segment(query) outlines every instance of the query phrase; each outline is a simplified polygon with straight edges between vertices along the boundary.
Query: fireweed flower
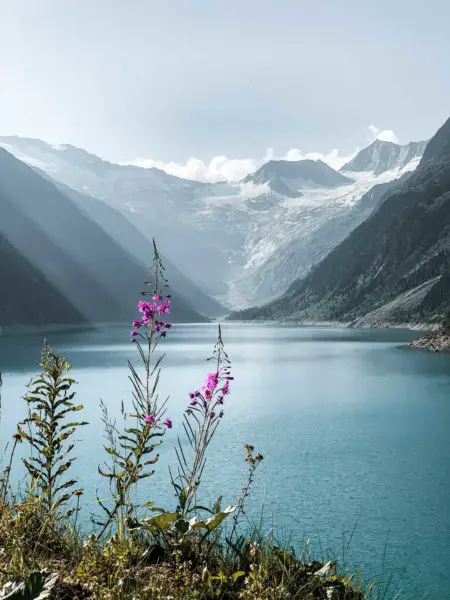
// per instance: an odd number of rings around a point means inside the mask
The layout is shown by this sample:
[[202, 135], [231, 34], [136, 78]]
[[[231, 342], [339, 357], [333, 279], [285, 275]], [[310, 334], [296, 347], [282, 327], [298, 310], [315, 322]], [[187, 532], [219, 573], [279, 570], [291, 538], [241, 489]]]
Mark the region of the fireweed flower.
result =
[[164, 425], [169, 429], [171, 429], [173, 427], [173, 423], [171, 419], [170, 418], [166, 418], [163, 422], [163, 426]]
[[137, 330], [144, 326], [151, 326], [152, 329], [162, 337], [166, 337], [167, 332], [172, 328], [171, 324], [155, 318], [159, 315], [167, 314], [170, 312], [171, 302], [169, 295], [165, 299], [159, 294], [155, 292], [152, 296], [153, 303], [145, 300], [139, 301], [137, 308], [142, 315], [141, 320], [133, 320], [133, 326], [132, 341], [137, 337]]
[[221, 418], [225, 415], [222, 409], [218, 414], [215, 408], [224, 404], [225, 396], [230, 395], [230, 382], [235, 378], [230, 375], [230, 366], [220, 367], [214, 372], [207, 373], [205, 384], [198, 390], [187, 393], [190, 400], [187, 410], [192, 412], [189, 407], [198, 407], [193, 410], [200, 411], [205, 417], [210, 419]]
[[155, 423], [155, 419], [152, 415], [147, 414], [144, 418], [145, 423], [152, 425]]
[[215, 389], [217, 387], [219, 379], [219, 374], [220, 373], [217, 372], [213, 373], [209, 373], [207, 377], [206, 384], [206, 388], [211, 391]]

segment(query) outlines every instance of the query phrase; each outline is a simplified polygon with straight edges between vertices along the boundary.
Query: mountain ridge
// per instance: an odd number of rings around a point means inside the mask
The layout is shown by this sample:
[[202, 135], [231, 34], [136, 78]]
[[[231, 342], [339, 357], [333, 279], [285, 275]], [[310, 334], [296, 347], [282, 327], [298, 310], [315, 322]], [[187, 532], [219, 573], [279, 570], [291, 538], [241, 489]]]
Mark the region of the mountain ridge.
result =
[[340, 321], [352, 322], [356, 325], [375, 325], [381, 322], [420, 322], [440, 320], [450, 305], [450, 118], [430, 140], [430, 151], [426, 151], [417, 169], [396, 186], [371, 215], [314, 267], [306, 277], [293, 283], [287, 293], [274, 302], [263, 307], [235, 313], [232, 318], [284, 318], [297, 320]]
[[[62, 193], [51, 180], [42, 177], [31, 168], [4, 150], [0, 148], [0, 202], [2, 218], [0, 225], [0, 231], [16, 248], [45, 278], [58, 288], [60, 293], [69, 299], [88, 322], [130, 322], [134, 316], [136, 297], [148, 275], [147, 270], [122, 248], [69, 198]], [[179, 297], [173, 309], [174, 319], [204, 321], [204, 317]]]
[[[85, 167], [82, 158], [78, 164], [76, 154], [53, 149], [43, 142], [28, 148], [25, 140], [19, 146], [10, 148], [21, 159], [44, 171], [54, 181], [101, 201], [120, 212], [148, 241], [156, 236], [161, 253], [199, 288], [229, 308], [235, 309], [264, 304], [284, 292], [292, 282], [306, 273], [330, 251], [332, 244], [338, 243], [365, 218], [373, 207], [367, 194], [372, 187], [397, 179], [417, 166], [420, 157], [401, 167], [391, 163], [392, 169], [379, 174], [360, 172], [350, 173], [350, 178], [320, 161], [271, 161], [239, 183], [204, 183], [179, 179], [139, 167], [124, 168], [112, 163], [96, 171]], [[288, 169], [295, 178], [285, 178], [278, 176], [283, 169]], [[275, 170], [271, 185], [267, 181], [267, 171]], [[8, 137], [10, 146], [15, 140]], [[332, 181], [326, 179], [331, 173]]]
[[342, 173], [351, 173], [364, 171], [369, 172], [373, 172], [378, 175], [393, 168], [402, 168], [415, 159], [422, 156], [427, 145], [428, 141], [410, 142], [405, 145], [401, 145], [388, 141], [376, 139], [370, 144], [359, 152], [338, 170]]

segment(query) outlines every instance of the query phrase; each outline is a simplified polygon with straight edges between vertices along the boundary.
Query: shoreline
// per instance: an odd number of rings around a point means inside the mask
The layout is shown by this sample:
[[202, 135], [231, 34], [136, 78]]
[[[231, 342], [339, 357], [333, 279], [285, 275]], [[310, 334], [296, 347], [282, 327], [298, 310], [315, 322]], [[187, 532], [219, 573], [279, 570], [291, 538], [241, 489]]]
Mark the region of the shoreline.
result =
[[236, 320], [225, 320], [229, 323], [259, 324], [268, 325], [290, 325], [308, 327], [362, 329], [403, 329], [413, 331], [433, 332], [439, 330], [439, 324], [434, 323], [388, 322], [381, 322], [377, 324], [360, 324], [356, 321], [315, 321], [277, 320]]
[[[403, 329], [411, 331], [426, 332], [432, 334], [440, 329], [437, 323], [381, 322], [377, 324], [360, 324], [356, 321], [347, 321], [283, 320], [229, 320], [225, 318], [212, 321], [212, 323], [235, 323], [271, 325], [287, 325], [307, 327], [362, 329]], [[51, 333], [70, 333], [96, 330], [102, 328], [126, 326], [128, 323], [120, 322], [108, 322], [106, 323], [66, 324], [51, 324], [39, 326], [27, 325], [18, 325], [3, 327], [0, 326], [0, 337], [6, 337], [20, 335], [37, 335]]]
[[413, 349], [436, 353], [450, 353], [450, 335], [445, 333], [442, 329], [438, 329], [427, 334], [416, 340], [411, 341], [408, 345]]

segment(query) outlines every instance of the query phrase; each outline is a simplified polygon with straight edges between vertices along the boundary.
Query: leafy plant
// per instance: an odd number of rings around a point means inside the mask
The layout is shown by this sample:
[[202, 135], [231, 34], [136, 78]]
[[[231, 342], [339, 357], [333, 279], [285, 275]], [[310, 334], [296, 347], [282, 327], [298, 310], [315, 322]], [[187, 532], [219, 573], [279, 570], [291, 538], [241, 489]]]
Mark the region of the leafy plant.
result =
[[98, 468], [100, 475], [109, 479], [112, 498], [109, 504], [97, 497], [99, 505], [105, 514], [105, 519], [96, 522], [101, 525], [100, 538], [117, 518], [120, 533], [133, 518], [133, 513], [137, 507], [132, 502], [131, 493], [138, 482], [153, 475], [154, 471], [151, 467], [157, 463], [159, 456], [155, 451], [160, 444], [166, 429], [173, 426], [170, 418], [163, 419], [167, 401], [159, 402], [158, 387], [163, 356], [159, 357], [153, 364], [153, 355], [159, 343], [171, 328], [171, 324], [160, 319], [170, 312], [171, 298], [169, 294], [164, 298], [161, 294], [167, 283], [162, 262], [154, 241], [154, 250], [152, 275], [146, 284], [149, 289], [140, 293], [144, 298], [151, 295], [151, 301], [141, 300], [138, 304], [138, 309], [142, 316], [139, 320], [133, 321], [132, 340], [137, 346], [143, 369], [141, 375], [129, 361], [133, 412], [129, 416], [122, 405], [124, 419], [130, 418], [135, 422], [121, 431], [109, 419], [106, 406], [103, 405], [104, 422], [106, 427], [107, 443], [104, 447], [111, 460], [107, 466]]
[[[235, 508], [231, 506], [223, 511], [214, 511], [204, 506], [199, 505], [197, 501], [197, 494], [206, 464], [208, 448], [224, 415], [222, 407], [230, 390], [230, 382], [234, 379], [231, 375], [231, 363], [224, 347], [221, 328], [219, 324], [217, 341], [215, 345], [212, 357], [208, 360], [213, 361], [215, 367], [213, 371], [209, 373], [203, 386], [199, 389], [189, 393], [190, 402], [183, 416], [184, 441], [179, 435], [176, 451], [178, 465], [176, 477], [171, 474], [171, 481], [175, 491], [178, 502], [177, 510], [178, 516], [178, 527], [180, 531], [187, 531], [194, 528], [204, 528], [208, 533], [214, 530], [222, 521], [225, 517], [234, 512]], [[196, 515], [199, 511], [205, 511], [213, 515], [206, 520], [198, 519]]]
[[[29, 443], [34, 454], [22, 460], [32, 480], [32, 487], [39, 490], [45, 510], [54, 515], [68, 503], [72, 497], [82, 495], [82, 489], [71, 489], [78, 483], [74, 478], [61, 482], [62, 475], [68, 472], [75, 459], [71, 454], [75, 444], [69, 441], [80, 426], [87, 425], [85, 421], [68, 421], [67, 418], [83, 409], [83, 404], [73, 404], [75, 393], [71, 390], [76, 381], [68, 376], [70, 365], [63, 356], [56, 355], [48, 343], [44, 342], [40, 365], [42, 370], [41, 374], [32, 380], [29, 387], [29, 392], [25, 397], [29, 410], [29, 416], [18, 425], [18, 436]], [[66, 513], [67, 517], [77, 509], [71, 508]]]
[[233, 524], [230, 535], [226, 538], [230, 547], [233, 547], [233, 539], [236, 532], [240, 516], [244, 513], [244, 505], [250, 493], [250, 490], [254, 480], [256, 468], [264, 458], [260, 453], [255, 454], [255, 449], [253, 445], [249, 444], [245, 444], [246, 456], [245, 460], [248, 465], [248, 474], [247, 481], [242, 490], [242, 494], [237, 503], [237, 509], [233, 517]]

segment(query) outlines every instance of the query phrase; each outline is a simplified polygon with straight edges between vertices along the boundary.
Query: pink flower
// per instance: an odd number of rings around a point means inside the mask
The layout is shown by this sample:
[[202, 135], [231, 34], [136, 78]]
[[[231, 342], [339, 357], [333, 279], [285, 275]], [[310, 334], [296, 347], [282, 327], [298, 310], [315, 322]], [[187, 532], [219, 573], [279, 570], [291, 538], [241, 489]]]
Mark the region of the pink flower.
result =
[[219, 414], [219, 418], [223, 418], [224, 414], [224, 412], [222, 409]]
[[204, 392], [204, 395], [206, 400], [210, 400], [212, 395], [212, 392], [208, 389], [207, 388]]
[[158, 294], [154, 294], [152, 297], [153, 300], [156, 301], [162, 300], [162, 296]]
[[166, 418], [163, 422], [163, 426], [164, 425], [169, 429], [171, 429], [173, 425], [173, 423], [171, 419], [170, 418]]
[[219, 379], [219, 374], [220, 373], [217, 372], [213, 373], [209, 373], [207, 377], [206, 386], [207, 389], [212, 391], [213, 390], [217, 387]]
[[137, 335], [137, 331], [135, 330], [134, 329], [131, 333], [131, 338], [134, 339]]
[[229, 380], [226, 380], [224, 383], [224, 384], [221, 391], [224, 396], [229, 394], [229, 387], [230, 385]]
[[152, 425], [155, 423], [155, 417], [154, 419], [153, 415], [147, 414], [144, 418], [145, 423]]

